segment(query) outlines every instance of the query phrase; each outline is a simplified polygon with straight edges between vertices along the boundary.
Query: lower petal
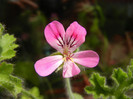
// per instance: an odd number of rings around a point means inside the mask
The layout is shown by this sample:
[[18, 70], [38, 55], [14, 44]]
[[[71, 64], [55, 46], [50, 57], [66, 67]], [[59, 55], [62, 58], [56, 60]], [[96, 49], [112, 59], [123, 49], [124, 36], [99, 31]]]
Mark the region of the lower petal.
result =
[[75, 62], [81, 65], [92, 68], [93, 67], [95, 67], [99, 62], [99, 56], [96, 52], [89, 50], [85, 51], [81, 51], [73, 54], [75, 55], [72, 57], [74, 62]]
[[66, 78], [72, 77], [80, 73], [80, 69], [78, 67], [75, 63], [71, 61], [68, 61], [64, 63], [63, 70], [63, 77]]
[[35, 66], [35, 71], [41, 76], [48, 76], [49, 75], [57, 69], [63, 62], [63, 57], [60, 55], [57, 55], [53, 56], [49, 56], [41, 59], [36, 62], [34, 66]]

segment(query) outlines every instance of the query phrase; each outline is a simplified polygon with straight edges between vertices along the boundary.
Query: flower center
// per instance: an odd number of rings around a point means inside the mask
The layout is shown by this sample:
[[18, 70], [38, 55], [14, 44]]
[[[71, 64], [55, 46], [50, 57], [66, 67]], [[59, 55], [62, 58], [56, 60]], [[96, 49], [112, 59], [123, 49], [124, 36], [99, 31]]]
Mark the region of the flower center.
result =
[[66, 61], [70, 60], [73, 61], [72, 58], [72, 57], [74, 54], [69, 51], [68, 48], [65, 48], [63, 52], [63, 54], [64, 58], [62, 58]]

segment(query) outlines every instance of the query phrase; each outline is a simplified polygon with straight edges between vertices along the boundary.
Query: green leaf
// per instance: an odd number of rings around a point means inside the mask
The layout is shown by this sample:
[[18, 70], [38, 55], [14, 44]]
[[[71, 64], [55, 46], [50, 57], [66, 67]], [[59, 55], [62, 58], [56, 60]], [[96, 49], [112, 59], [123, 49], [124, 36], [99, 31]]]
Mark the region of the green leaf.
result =
[[116, 99], [131, 99], [131, 98], [123, 94], [118, 94], [116, 97]]
[[120, 69], [114, 69], [112, 76], [112, 78], [117, 84], [118, 85], [124, 83], [124, 82], [128, 77], [127, 73], [123, 71], [123, 70], [119, 68]]
[[133, 76], [133, 60], [132, 58], [130, 64], [127, 69], [128, 70], [128, 74], [130, 78]]
[[88, 94], [93, 94], [95, 98], [106, 97], [110, 91], [110, 89], [107, 85], [106, 87], [106, 82], [105, 77], [100, 76], [98, 73], [93, 73], [91, 76], [90, 81], [93, 86], [89, 87], [86, 87], [85, 90]]
[[15, 39], [13, 35], [5, 34], [1, 36], [3, 37], [0, 38], [0, 61], [7, 59], [10, 59], [15, 56], [16, 51], [13, 50], [18, 47], [18, 46], [19, 45], [15, 44], [16, 38]]
[[130, 64], [133, 65], [133, 59], [131, 59]]
[[[11, 64], [5, 63], [7, 62], [2, 62], [3, 60], [10, 59], [15, 56], [16, 52], [17, 51], [13, 50], [19, 46], [16, 44], [15, 45], [16, 37], [15, 39], [13, 35], [6, 34], [2, 33], [4, 32], [4, 26], [3, 28], [2, 24], [0, 24], [0, 87], [1, 87], [9, 91], [14, 97], [15, 98], [17, 98], [17, 95], [22, 92], [25, 92], [27, 96], [29, 96], [33, 99], [44, 99], [42, 98], [44, 97], [40, 96], [38, 88], [36, 88], [36, 87], [30, 90], [29, 92], [23, 89], [22, 86], [22, 80], [17, 77], [16, 77], [11, 74], [13, 71], [13, 65]], [[28, 98], [30, 97], [26, 98], [24, 99], [30, 99]], [[27, 65], [29, 65], [28, 63]], [[22, 65], [21, 67], [23, 67]]]
[[132, 73], [133, 67], [128, 67], [127, 70], [128, 71], [127, 74], [130, 79], [132, 77]]
[[131, 65], [128, 66], [127, 71], [128, 72], [123, 71], [121, 68], [115, 69], [114, 69], [111, 77], [113, 82], [108, 82], [112, 84], [112, 86], [108, 86], [106, 83], [106, 78], [99, 75], [99, 73], [93, 73], [90, 78], [90, 83], [91, 81], [92, 86], [87, 86], [85, 89], [85, 91], [89, 94], [93, 94], [95, 99], [103, 97], [101, 98], [106, 99], [131, 99], [131, 97], [129, 97], [133, 95], [129, 95], [127, 93], [131, 91], [132, 89], [133, 91], [133, 63], [131, 60]]
[[0, 65], [0, 74], [3, 74], [8, 75], [12, 73], [13, 69], [13, 65], [12, 64], [8, 64], [4, 62]]
[[13, 93], [11, 94], [15, 97], [17, 97], [17, 94], [21, 92], [22, 88], [22, 83], [21, 79], [18, 78], [11, 75], [11, 74], [13, 70], [13, 65], [12, 64], [8, 64], [4, 62], [0, 65], [0, 72], [1, 70], [0, 75], [0, 86], [6, 89], [11, 93]]
[[10, 75], [9, 78], [10, 76], [10, 81], [14, 86], [14, 91], [13, 89], [14, 92], [13, 93], [15, 96], [22, 91], [22, 80], [14, 76]]
[[75, 99], [84, 99], [81, 95], [77, 93], [73, 93]]

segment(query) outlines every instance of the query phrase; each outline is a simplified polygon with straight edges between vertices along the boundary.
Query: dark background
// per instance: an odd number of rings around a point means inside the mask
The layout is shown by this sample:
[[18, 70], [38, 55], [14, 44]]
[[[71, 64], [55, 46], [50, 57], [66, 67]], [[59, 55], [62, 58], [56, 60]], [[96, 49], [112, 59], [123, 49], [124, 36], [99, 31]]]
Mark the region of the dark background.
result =
[[92, 69], [86, 69], [81, 72], [78, 76], [71, 78], [73, 89], [73, 91], [81, 94], [87, 99], [91, 99], [91, 97], [85, 94], [84, 87], [89, 84], [88, 78], [92, 72], [96, 71], [108, 77], [111, 75], [113, 68], [120, 67], [124, 69], [129, 64], [130, 60], [133, 56], [133, 13], [133, 0], [0, 0], [0, 21], [6, 28], [7, 32], [14, 35], [17, 39], [17, 44], [19, 44], [19, 48], [16, 49], [17, 53], [16, 57], [12, 60], [9, 60], [15, 64], [14, 69], [14, 74], [21, 78], [25, 80], [24, 85], [28, 88], [35, 86], [39, 87], [41, 94], [47, 99], [66, 99], [64, 83], [61, 73], [62, 71], [53, 74], [47, 77], [39, 77], [36, 73], [34, 69], [34, 63], [39, 59], [49, 55], [56, 51], [47, 43], [43, 34], [44, 29], [46, 25], [50, 22], [54, 20], [58, 20], [60, 22], [64, 25], [65, 29], [74, 21], [76, 21], [84, 27], [86, 28], [87, 32], [86, 40], [84, 44], [80, 48], [80, 50], [94, 50], [99, 54], [100, 58], [100, 62], [98, 66]]

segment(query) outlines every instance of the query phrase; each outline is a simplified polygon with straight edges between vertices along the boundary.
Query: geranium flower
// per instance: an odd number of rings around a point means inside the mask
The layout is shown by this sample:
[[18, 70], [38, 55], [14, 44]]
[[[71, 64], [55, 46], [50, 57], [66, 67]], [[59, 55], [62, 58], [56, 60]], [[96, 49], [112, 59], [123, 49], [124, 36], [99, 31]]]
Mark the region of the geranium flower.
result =
[[63, 77], [66, 78], [74, 76], [80, 73], [80, 70], [77, 64], [83, 65], [83, 66], [91, 68], [96, 66], [97, 65], [99, 61], [99, 57], [97, 53], [91, 50], [89, 50], [77, 52], [74, 53], [74, 52], [85, 40], [86, 32], [85, 28], [78, 24], [76, 21], [71, 24], [70, 25], [65, 32], [63, 25], [57, 21], [52, 21], [54, 22], [49, 23], [44, 30], [44, 34], [47, 41], [51, 46], [61, 53], [61, 55], [57, 55], [51, 56], [46, 57], [39, 60], [35, 63], [35, 69], [37, 73], [41, 76], [47, 76], [49, 75], [56, 70], [60, 66], [62, 66], [63, 70]]

